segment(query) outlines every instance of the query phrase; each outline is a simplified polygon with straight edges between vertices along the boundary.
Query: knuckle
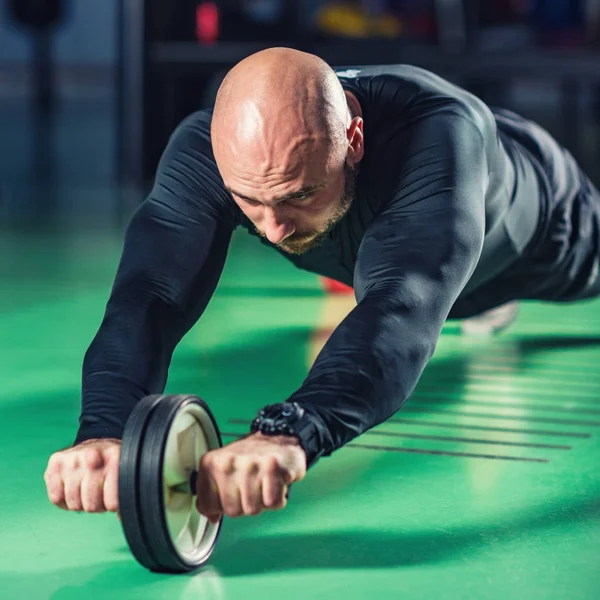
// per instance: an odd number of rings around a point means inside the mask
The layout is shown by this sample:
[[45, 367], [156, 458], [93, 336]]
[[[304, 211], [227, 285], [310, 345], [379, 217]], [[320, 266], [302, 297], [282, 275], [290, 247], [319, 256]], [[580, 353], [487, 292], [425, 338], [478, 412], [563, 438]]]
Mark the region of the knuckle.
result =
[[47, 474], [57, 471], [59, 471], [62, 466], [62, 457], [56, 453], [49, 457], [46, 473]]
[[212, 469], [221, 473], [225, 475], [230, 475], [234, 472], [235, 468], [235, 456], [229, 453], [222, 453], [213, 455], [211, 462]]
[[89, 468], [93, 469], [98, 467], [102, 465], [103, 459], [102, 454], [99, 449], [95, 448], [86, 448], [83, 455], [84, 464]]
[[88, 459], [96, 459], [99, 455], [100, 454], [98, 448], [89, 447], [85, 448], [83, 453], [85, 458]]
[[210, 471], [215, 468], [218, 457], [215, 456], [215, 452], [209, 451], [201, 457], [200, 463], [200, 467], [205, 470]]
[[116, 445], [117, 446], [112, 446], [106, 449], [105, 449], [104, 453], [107, 461], [118, 461], [120, 456], [120, 446]]
[[63, 455], [60, 459], [57, 470], [63, 473], [67, 473], [72, 471], [76, 469], [79, 465], [79, 459], [76, 453]]

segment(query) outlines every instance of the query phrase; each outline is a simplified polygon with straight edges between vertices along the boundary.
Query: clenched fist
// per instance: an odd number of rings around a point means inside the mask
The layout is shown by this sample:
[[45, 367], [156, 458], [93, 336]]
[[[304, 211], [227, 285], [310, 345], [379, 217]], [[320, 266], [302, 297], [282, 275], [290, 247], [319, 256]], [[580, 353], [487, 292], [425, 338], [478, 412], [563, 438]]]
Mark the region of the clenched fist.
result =
[[261, 433], [255, 433], [242, 439], [207, 453], [202, 457], [199, 467], [197, 485], [197, 510], [211, 521], [217, 523], [223, 514], [232, 517], [258, 515], [267, 510], [278, 510], [284, 508], [287, 502], [286, 497], [288, 486], [303, 479], [306, 473], [306, 454], [296, 438], [285, 436], [265, 436]]
[[44, 475], [48, 496], [52, 503], [64, 510], [83, 511], [93, 513], [118, 512], [118, 478], [121, 441], [113, 439], [99, 439], [83, 442], [71, 448], [54, 453], [50, 458]]

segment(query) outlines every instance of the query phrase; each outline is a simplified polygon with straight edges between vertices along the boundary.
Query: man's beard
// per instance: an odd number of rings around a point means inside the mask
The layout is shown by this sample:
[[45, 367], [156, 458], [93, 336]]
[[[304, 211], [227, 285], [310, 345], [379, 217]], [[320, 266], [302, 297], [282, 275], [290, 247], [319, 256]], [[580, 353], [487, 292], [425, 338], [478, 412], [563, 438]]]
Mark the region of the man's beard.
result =
[[333, 215], [328, 221], [322, 230], [299, 234], [293, 234], [276, 246], [288, 254], [301, 255], [321, 245], [326, 239], [330, 231], [339, 223], [349, 210], [353, 202], [355, 197], [357, 169], [344, 164], [344, 190], [340, 202]]

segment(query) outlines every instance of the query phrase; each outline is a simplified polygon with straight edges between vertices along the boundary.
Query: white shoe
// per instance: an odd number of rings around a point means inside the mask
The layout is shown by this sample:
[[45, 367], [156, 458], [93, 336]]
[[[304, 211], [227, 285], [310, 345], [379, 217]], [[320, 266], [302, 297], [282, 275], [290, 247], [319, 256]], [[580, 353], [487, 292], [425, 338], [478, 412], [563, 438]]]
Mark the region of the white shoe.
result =
[[463, 335], [475, 335], [488, 336], [496, 334], [502, 331], [512, 324], [517, 318], [519, 310], [519, 303], [515, 301], [484, 312], [473, 317], [466, 319], [461, 322], [460, 328]]

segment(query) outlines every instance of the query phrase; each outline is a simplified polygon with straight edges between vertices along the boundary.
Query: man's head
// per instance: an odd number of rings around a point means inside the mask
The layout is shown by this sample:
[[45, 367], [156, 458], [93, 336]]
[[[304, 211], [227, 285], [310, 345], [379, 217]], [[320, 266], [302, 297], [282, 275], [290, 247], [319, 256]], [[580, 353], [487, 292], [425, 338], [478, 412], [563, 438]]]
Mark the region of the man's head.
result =
[[214, 155], [224, 183], [241, 209], [252, 222], [259, 234], [289, 253], [301, 254], [320, 243], [327, 233], [347, 212], [353, 199], [356, 168], [363, 155], [362, 121], [358, 103], [354, 97], [350, 98], [355, 116], [350, 112], [347, 96], [334, 72], [324, 61], [313, 55], [285, 48], [272, 48], [252, 55], [239, 63], [228, 73], [218, 91], [213, 114], [211, 133]]

